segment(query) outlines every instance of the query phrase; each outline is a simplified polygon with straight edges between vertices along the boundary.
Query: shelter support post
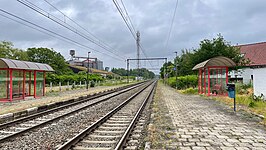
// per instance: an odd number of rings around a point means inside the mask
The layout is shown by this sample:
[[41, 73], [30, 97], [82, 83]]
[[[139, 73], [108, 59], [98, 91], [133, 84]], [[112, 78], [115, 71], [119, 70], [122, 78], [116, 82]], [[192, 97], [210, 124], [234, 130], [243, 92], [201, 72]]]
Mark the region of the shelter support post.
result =
[[9, 78], [10, 81], [9, 84], [9, 88], [10, 92], [9, 90], [10, 97], [9, 95], [10, 98], [10, 101], [12, 101], [13, 97], [13, 88], [12, 84], [13, 86], [12, 75], [12, 71], [10, 68], [9, 73], [10, 80]]
[[206, 94], [206, 69], [205, 68], [203, 69], [204, 73], [204, 94]]
[[34, 98], [37, 98], [36, 93], [37, 88], [36, 90], [37, 83], [36, 78], [36, 71], [34, 71]]
[[45, 96], [45, 89], [46, 79], [45, 81], [46, 76], [46, 72], [44, 70], [43, 75], [43, 96]]
[[200, 95], [201, 87], [201, 69], [199, 69], [198, 80], [198, 92]]
[[26, 73], [24, 69], [23, 71], [23, 91], [22, 94], [24, 100], [25, 98], [25, 87]]
[[207, 68], [208, 72], [208, 96], [210, 96], [210, 67]]

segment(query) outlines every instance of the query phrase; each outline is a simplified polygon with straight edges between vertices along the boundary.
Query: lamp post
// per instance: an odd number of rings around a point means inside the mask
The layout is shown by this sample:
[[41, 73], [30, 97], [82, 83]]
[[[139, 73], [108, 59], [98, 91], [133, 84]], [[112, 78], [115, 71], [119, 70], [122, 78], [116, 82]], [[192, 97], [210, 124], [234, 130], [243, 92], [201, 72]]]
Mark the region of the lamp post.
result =
[[86, 88], [88, 91], [89, 86], [88, 88], [88, 84], [89, 80], [88, 82], [89, 69], [89, 56], [90, 52], [88, 52], [88, 56], [87, 60], [88, 64], [87, 69], [87, 77]]
[[[175, 71], [176, 83], [176, 90], [177, 88], [177, 60], [175, 62]], [[178, 52], [174, 52], [176, 55], [175, 59], [176, 58], [177, 58], [177, 53]]]

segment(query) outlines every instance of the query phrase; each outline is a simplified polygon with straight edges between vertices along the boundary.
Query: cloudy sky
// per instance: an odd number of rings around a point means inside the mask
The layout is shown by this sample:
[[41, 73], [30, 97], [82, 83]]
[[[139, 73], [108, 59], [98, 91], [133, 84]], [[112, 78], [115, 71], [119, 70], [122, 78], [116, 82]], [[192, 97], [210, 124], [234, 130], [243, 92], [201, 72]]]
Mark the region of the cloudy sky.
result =
[[[115, 67], [126, 67], [125, 58], [136, 58], [136, 43], [115, 6], [112, 0], [46, 0], [68, 16], [65, 17], [57, 10], [43, 0], [19, 0], [22, 2], [30, 4], [39, 10], [45, 15], [48, 15], [56, 19], [65, 21], [66, 25], [70, 25], [72, 30], [77, 31], [83, 35], [82, 37], [63, 27], [19, 2], [15, 0], [0, 0], [0, 41], [12, 41], [15, 48], [26, 49], [30, 47], [45, 47], [52, 48], [63, 55], [66, 59], [70, 59], [69, 50], [75, 48], [77, 56], [87, 56], [87, 52], [91, 50], [91, 56], [104, 61], [104, 66]], [[182, 49], [198, 48], [200, 41], [207, 38], [210, 39], [221, 33], [227, 41], [234, 45], [261, 42], [266, 41], [266, 0], [179, 0], [171, 35], [167, 46], [166, 43], [174, 11], [176, 0], [123, 0], [125, 6], [135, 29], [140, 31], [142, 47], [148, 57], [166, 57], [171, 61], [174, 57], [174, 50], [180, 54]], [[43, 32], [27, 27], [33, 25], [6, 14], [10, 13], [72, 40], [72, 42], [68, 41], [50, 33], [34, 26]], [[140, 66], [150, 68], [159, 68], [163, 61], [155, 61], [150, 64], [143, 61]], [[106, 50], [94, 44], [87, 37], [96, 41], [95, 36], [102, 43], [107, 44], [110, 49]], [[66, 17], [68, 17], [72, 19], [87, 31], [80, 28]], [[130, 65], [135, 68], [135, 62]], [[122, 0], [117, 0], [120, 4]], [[140, 57], [144, 57], [143, 52]], [[95, 37], [91, 36], [91, 32]], [[11, 20], [5, 17], [13, 19]]]

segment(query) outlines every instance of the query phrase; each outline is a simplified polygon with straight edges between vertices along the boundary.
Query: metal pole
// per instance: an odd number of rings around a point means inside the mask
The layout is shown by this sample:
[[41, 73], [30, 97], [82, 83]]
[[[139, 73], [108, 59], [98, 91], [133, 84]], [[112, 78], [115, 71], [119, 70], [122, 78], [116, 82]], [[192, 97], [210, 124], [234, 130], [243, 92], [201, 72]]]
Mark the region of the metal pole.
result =
[[88, 91], [88, 81], [89, 67], [89, 56], [90, 52], [88, 52], [88, 56], [87, 60], [88, 64], [87, 69], [87, 80], [86, 85], [87, 83], [86, 88]]
[[176, 61], [174, 59], [175, 63], [175, 67], [176, 71], [175, 70], [176, 82], [176, 90], [177, 88], [177, 52], [175, 52], [176, 54], [176, 59], [175, 57]]
[[129, 60], [127, 58], [127, 83], [129, 83]]

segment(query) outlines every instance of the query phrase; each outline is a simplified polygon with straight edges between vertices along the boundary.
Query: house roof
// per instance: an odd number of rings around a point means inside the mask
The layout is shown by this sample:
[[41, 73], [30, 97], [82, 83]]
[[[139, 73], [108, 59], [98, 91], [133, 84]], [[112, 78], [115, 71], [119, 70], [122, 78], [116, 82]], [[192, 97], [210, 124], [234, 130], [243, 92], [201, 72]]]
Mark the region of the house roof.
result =
[[226, 57], [220, 56], [212, 58], [200, 63], [195, 66], [194, 66], [192, 70], [196, 70], [198, 69], [207, 67], [212, 66], [223, 66], [232, 67], [236, 65], [231, 59]]
[[263, 42], [259, 43], [250, 44], [240, 45], [236, 46], [240, 48], [240, 53], [241, 51], [242, 55], [243, 53], [245, 58], [250, 60], [250, 64], [248, 65], [253, 66], [259, 66], [266, 65], [266, 42]]
[[0, 68], [6, 68], [15, 69], [30, 70], [47, 71], [54, 71], [52, 67], [47, 64], [38, 63], [34, 62], [24, 61], [15, 60], [3, 58], [0, 58]]

